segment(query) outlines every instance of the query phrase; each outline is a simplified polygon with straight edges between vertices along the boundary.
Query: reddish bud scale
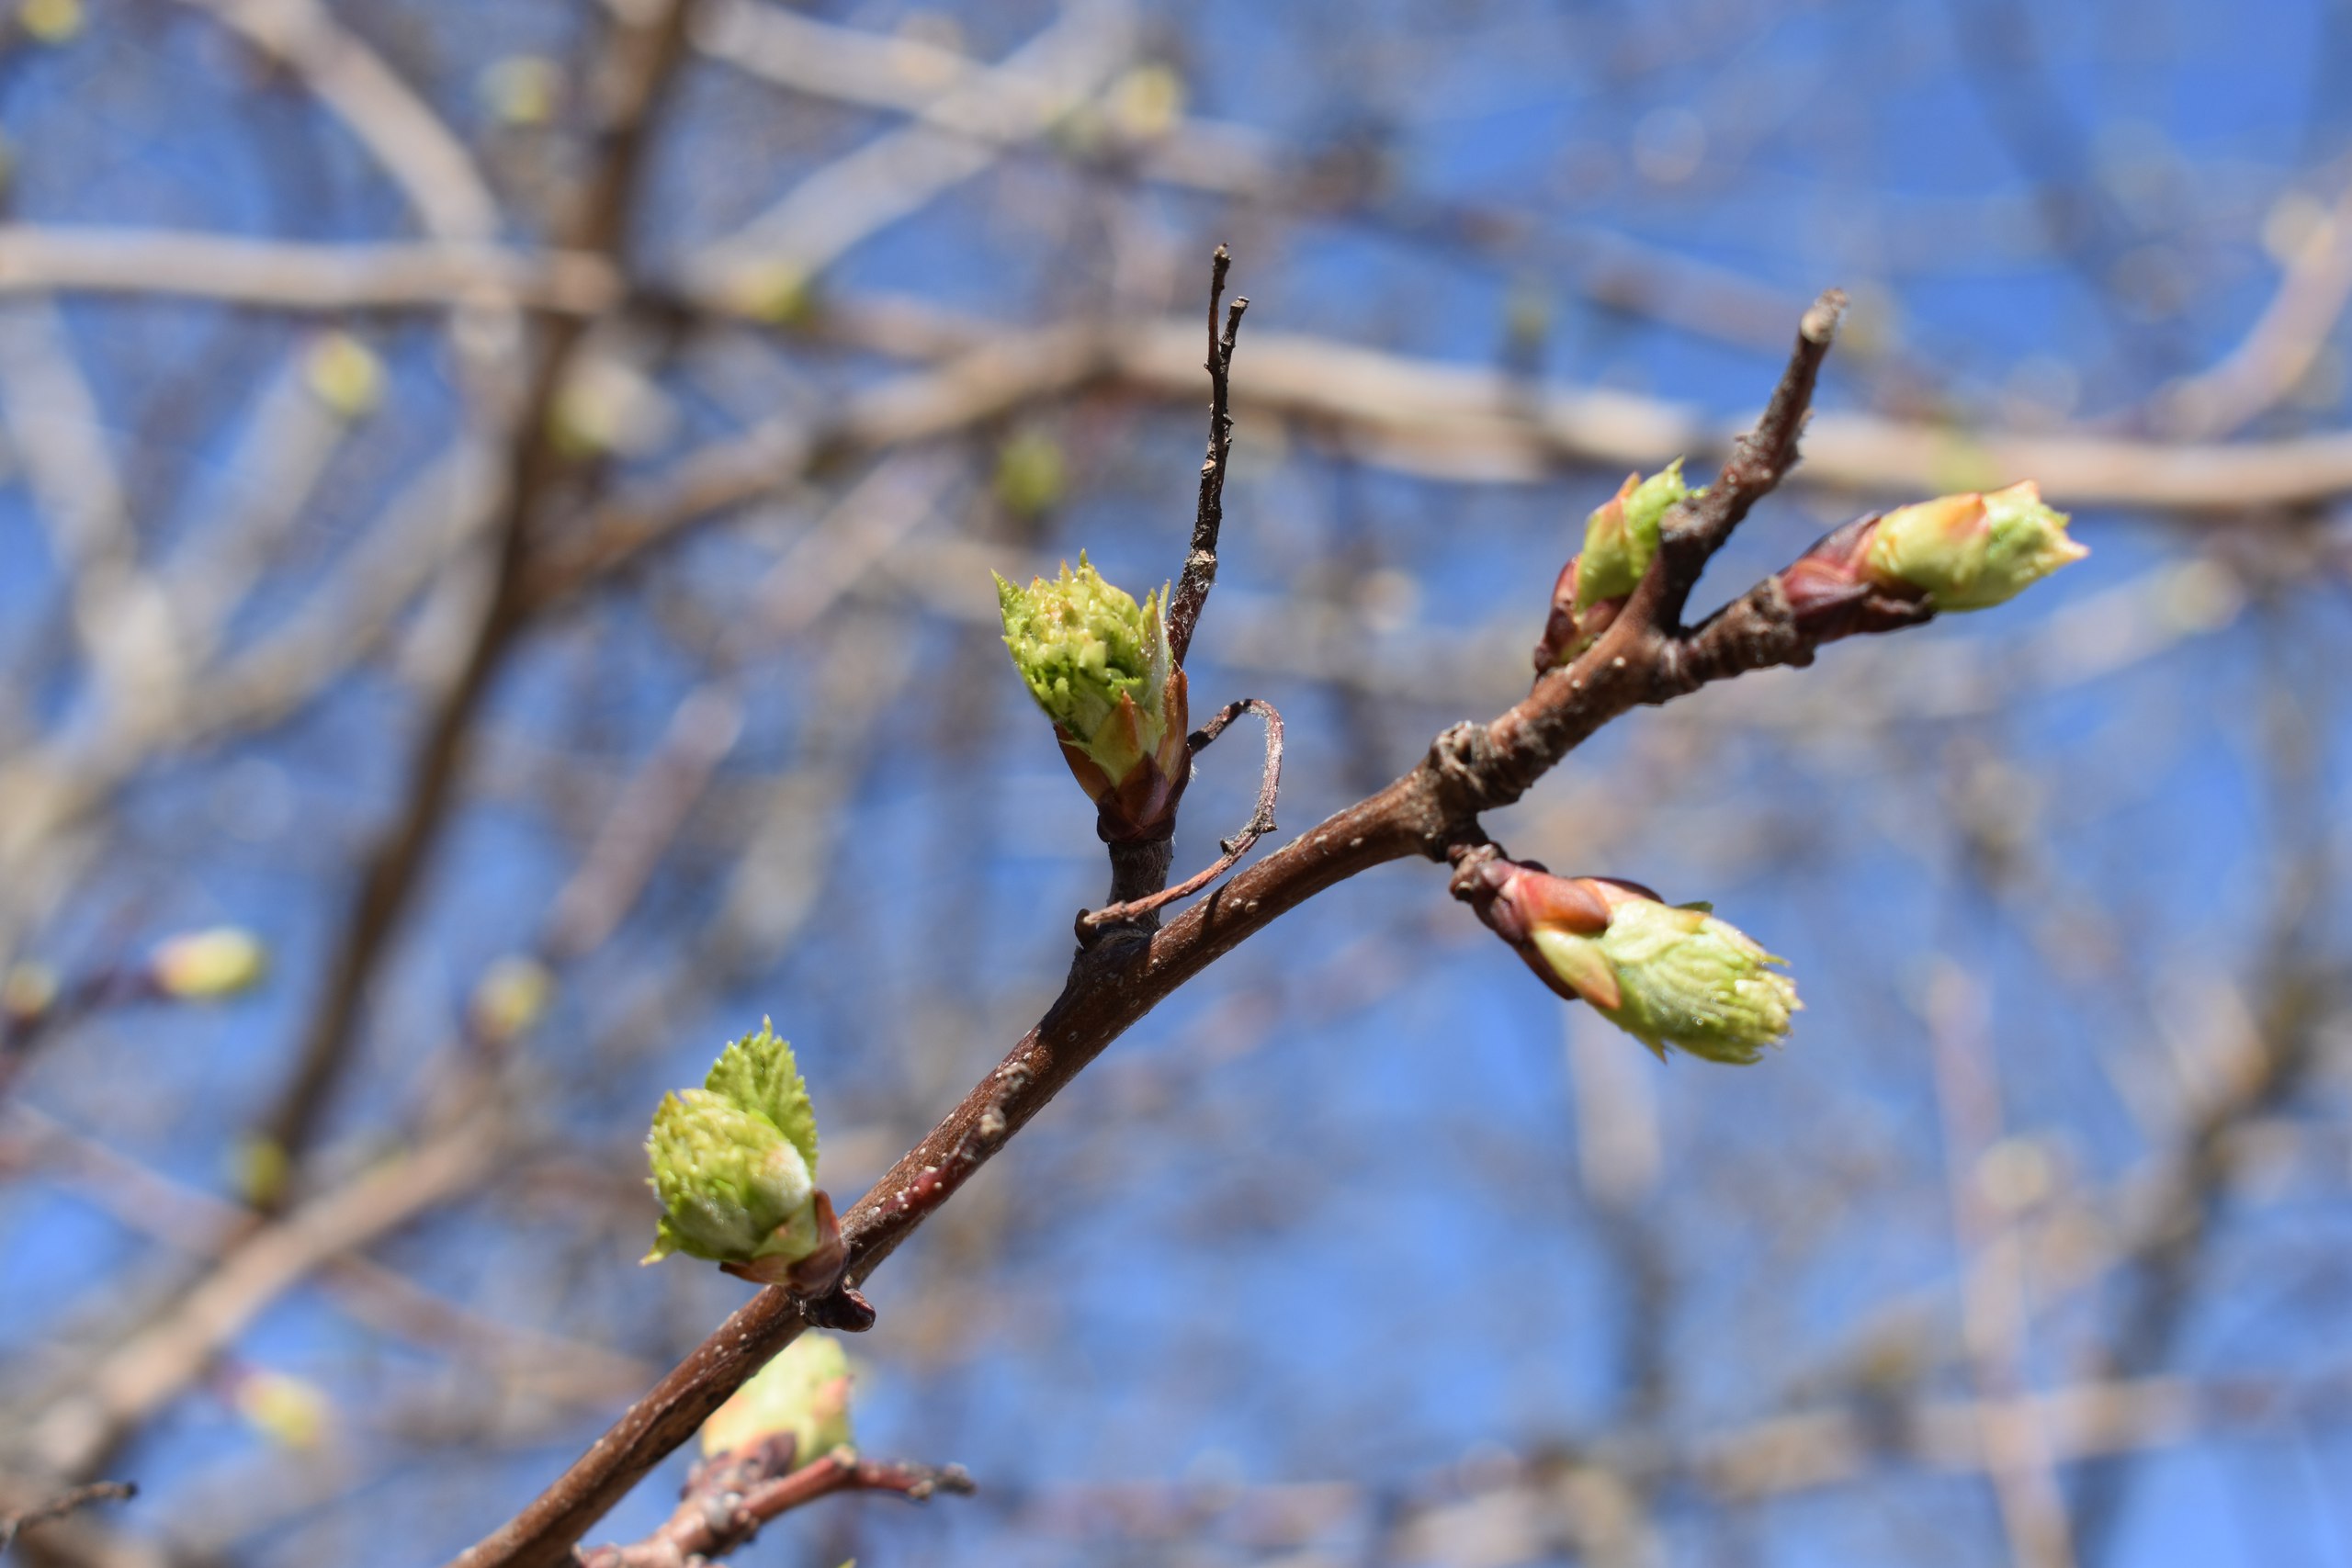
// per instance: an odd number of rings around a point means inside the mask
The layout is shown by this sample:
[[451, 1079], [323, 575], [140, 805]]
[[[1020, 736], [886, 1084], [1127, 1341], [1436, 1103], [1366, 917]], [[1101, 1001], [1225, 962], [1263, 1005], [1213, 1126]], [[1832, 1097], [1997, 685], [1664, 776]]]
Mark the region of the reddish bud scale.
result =
[[1873, 513], [1847, 524], [1826, 536], [1778, 576], [1781, 588], [1799, 631], [1819, 643], [1851, 636], [1883, 632], [1917, 624], [1932, 615], [1923, 593], [1908, 585], [1874, 581], [1864, 565], [1881, 517]]
[[[1172, 829], [1177, 804], [1191, 776], [1191, 758], [1188, 744], [1188, 693], [1186, 674], [1180, 669], [1171, 671], [1166, 683], [1161, 744], [1156, 752], [1143, 754], [1122, 779], [1114, 781], [1066, 728], [1054, 726], [1063, 756], [1076, 780], [1098, 807], [1098, 835], [1108, 843], [1134, 843], [1166, 837]], [[1119, 730], [1128, 750], [1141, 751], [1142, 719], [1131, 694], [1122, 694], [1110, 723]]]
[[1569, 662], [1612, 625], [1626, 601], [1621, 598], [1601, 601], [1587, 606], [1580, 612], [1576, 608], [1581, 556], [1571, 558], [1557, 578], [1544, 630], [1532, 649], [1532, 663], [1537, 675]]
[[1538, 927], [1549, 927], [1596, 936], [1609, 928], [1611, 908], [1627, 898], [1657, 899], [1657, 895], [1638, 884], [1610, 878], [1557, 876], [1539, 863], [1517, 863], [1497, 858], [1476, 867], [1468, 896], [1475, 913], [1511, 946], [1545, 986], [1570, 1001], [1586, 999], [1565, 982], [1537, 950], [1532, 939]]

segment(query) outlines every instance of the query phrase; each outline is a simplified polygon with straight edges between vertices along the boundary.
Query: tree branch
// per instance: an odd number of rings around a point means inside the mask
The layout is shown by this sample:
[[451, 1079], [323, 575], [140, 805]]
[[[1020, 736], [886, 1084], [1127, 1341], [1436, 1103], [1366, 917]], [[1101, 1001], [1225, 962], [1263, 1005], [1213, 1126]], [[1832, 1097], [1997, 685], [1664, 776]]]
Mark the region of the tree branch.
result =
[[1202, 468], [1195, 522], [1188, 555], [1168, 611], [1169, 640], [1174, 660], [1181, 665], [1186, 655], [1198, 620], [1215, 581], [1217, 566], [1216, 551], [1223, 516], [1222, 493], [1227, 470], [1232, 428], [1230, 411], [1230, 368], [1238, 327], [1250, 301], [1237, 296], [1226, 314], [1222, 339], [1218, 331], [1218, 315], [1230, 262], [1228, 248], [1220, 244], [1214, 254], [1207, 319], [1207, 351], [1204, 366], [1210, 377], [1212, 397], [1206, 454]]
[[[1488, 725], [1461, 724], [1439, 736], [1419, 766], [1249, 867], [1154, 933], [1080, 950], [1057, 1002], [1011, 1053], [843, 1216], [844, 1288], [861, 1285], [910, 1234], [1120, 1034], [1227, 952], [1309, 898], [1369, 868], [1416, 854], [1441, 861], [1461, 846], [1485, 841], [1477, 814], [1513, 800], [1586, 737], [1637, 705], [1664, 703], [1702, 684], [1770, 662], [1804, 663], [1830, 634], [1802, 626], [1775, 578], [1685, 639], [1657, 626], [1674, 575], [1689, 575], [1789, 468], [1835, 314], [1815, 308], [1770, 408], [1726, 469], [1720, 494], [1675, 524], [1676, 542], [1636, 591], [1634, 604], [1577, 662], [1541, 677], [1531, 694]], [[770, 1289], [741, 1307], [522, 1513], [454, 1561], [454, 1568], [557, 1568], [588, 1528], [825, 1307]]]
[[697, 1464], [682, 1491], [680, 1506], [662, 1527], [646, 1539], [625, 1546], [605, 1545], [577, 1553], [582, 1568], [689, 1568], [725, 1557], [750, 1544], [763, 1526], [785, 1513], [828, 1495], [844, 1492], [880, 1492], [921, 1503], [939, 1493], [971, 1495], [976, 1485], [961, 1466], [934, 1467], [864, 1459], [850, 1448], [837, 1449], [797, 1469], [790, 1468], [796, 1449], [791, 1434], [781, 1434], [744, 1450], [721, 1453]]

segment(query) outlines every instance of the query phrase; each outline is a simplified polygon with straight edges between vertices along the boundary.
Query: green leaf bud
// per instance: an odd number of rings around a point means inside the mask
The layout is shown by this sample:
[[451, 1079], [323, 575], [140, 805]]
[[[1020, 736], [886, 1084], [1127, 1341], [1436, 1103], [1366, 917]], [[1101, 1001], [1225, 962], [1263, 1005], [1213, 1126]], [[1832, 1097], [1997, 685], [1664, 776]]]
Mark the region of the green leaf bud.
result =
[[1639, 583], [1658, 549], [1662, 517], [1670, 507], [1692, 495], [1680, 475], [1683, 459], [1679, 458], [1645, 480], [1637, 474], [1628, 476], [1617, 495], [1588, 515], [1573, 608], [1579, 613], [1600, 602], [1625, 597]]
[[[1770, 966], [1783, 964], [1741, 931], [1696, 905], [1680, 907], [1632, 897], [1615, 905], [1607, 930], [1595, 938], [1541, 927], [1531, 935], [1537, 951], [1599, 1011], [1663, 1057], [1668, 1045], [1718, 1062], [1748, 1064], [1788, 1033], [1792, 1013], [1801, 1006], [1792, 981]], [[1608, 980], [1596, 985], [1590, 977], [1605, 971]]]
[[824, 1333], [805, 1332], [774, 1358], [704, 1423], [700, 1446], [707, 1458], [744, 1450], [774, 1437], [789, 1434], [794, 1442], [792, 1465], [805, 1464], [854, 1441], [851, 1424], [852, 1370], [840, 1340]]
[[1076, 573], [1064, 562], [1057, 581], [1036, 578], [1025, 591], [997, 576], [1006, 644], [1018, 671], [1039, 706], [1054, 723], [1068, 763], [1112, 829], [1136, 835], [1161, 826], [1188, 776], [1186, 682], [1169, 648], [1165, 620], [1166, 587], [1141, 603], [1103, 580], [1082, 553]]
[[1717, 1062], [1749, 1064], [1788, 1033], [1792, 1014], [1801, 1007], [1792, 983], [1773, 967], [1783, 963], [1701, 904], [1668, 906], [1635, 885], [1598, 878], [1563, 878], [1534, 866], [1497, 860], [1480, 868], [1466, 892], [1484, 920], [1508, 940], [1545, 983], [1565, 997], [1582, 1000], [1663, 1057], [1668, 1046]]
[[664, 1210], [649, 1263], [676, 1252], [722, 1263], [749, 1264], [763, 1258], [802, 1259], [822, 1246], [814, 1184], [818, 1143], [813, 1110], [789, 1046], [765, 1024], [730, 1045], [709, 1071], [703, 1088], [666, 1096], [654, 1119], [647, 1145], [654, 1190]]
[[1864, 573], [1883, 587], [1920, 593], [1939, 612], [1980, 610], [2003, 604], [2044, 577], [2089, 553], [2065, 533], [2068, 516], [2043, 504], [2035, 481], [2027, 480], [1996, 492], [1953, 494], [1896, 509], [1880, 518], [1864, 554]]

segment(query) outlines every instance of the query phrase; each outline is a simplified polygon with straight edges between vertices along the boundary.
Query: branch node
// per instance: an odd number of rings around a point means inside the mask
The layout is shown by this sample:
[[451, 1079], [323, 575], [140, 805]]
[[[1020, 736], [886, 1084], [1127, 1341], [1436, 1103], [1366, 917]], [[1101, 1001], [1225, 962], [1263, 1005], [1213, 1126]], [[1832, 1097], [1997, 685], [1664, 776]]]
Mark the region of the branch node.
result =
[[1206, 749], [1242, 713], [1255, 711], [1266, 726], [1265, 760], [1257, 803], [1250, 819], [1234, 839], [1220, 840], [1221, 858], [1185, 881], [1141, 898], [1113, 904], [1095, 911], [1080, 910], [1075, 923], [1081, 946], [1090, 944], [1103, 927], [1135, 919], [1209, 886], [1232, 867], [1260, 839], [1275, 829], [1274, 808], [1279, 790], [1283, 745], [1283, 722], [1272, 704], [1255, 697], [1239, 699], [1227, 705], [1211, 722], [1187, 738], [1188, 754], [1196, 755]]

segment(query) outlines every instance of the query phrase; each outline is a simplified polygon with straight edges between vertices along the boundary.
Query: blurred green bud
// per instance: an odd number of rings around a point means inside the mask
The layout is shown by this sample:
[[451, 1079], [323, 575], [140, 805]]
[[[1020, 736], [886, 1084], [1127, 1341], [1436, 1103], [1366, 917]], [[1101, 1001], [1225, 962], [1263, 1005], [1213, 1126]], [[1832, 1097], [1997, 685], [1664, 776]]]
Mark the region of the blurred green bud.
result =
[[305, 379], [313, 396], [342, 419], [356, 420], [374, 411], [382, 402], [384, 374], [381, 361], [363, 341], [348, 333], [332, 331], [319, 338], [311, 347], [304, 367]]
[[148, 972], [157, 988], [165, 996], [180, 1000], [209, 1000], [228, 997], [256, 985], [266, 970], [266, 950], [252, 932], [238, 928], [220, 927], [187, 933], [165, 940], [151, 954]]
[[1564, 996], [1584, 1001], [1663, 1057], [1668, 1046], [1714, 1061], [1747, 1065], [1788, 1033], [1792, 1014], [1802, 1007], [1792, 981], [1773, 969], [1783, 962], [1701, 905], [1668, 906], [1635, 885], [1598, 878], [1563, 878], [1534, 866], [1497, 860], [1484, 866], [1470, 896], [1483, 919], [1515, 947], [1547, 985]]
[[488, 1043], [504, 1043], [525, 1033], [538, 1023], [555, 997], [555, 976], [544, 964], [530, 955], [505, 955], [488, 965], [469, 1000], [469, 1018], [477, 1035]]
[[1102, 811], [1106, 826], [1124, 835], [1140, 835], [1162, 827], [1189, 774], [1186, 680], [1173, 663], [1164, 619], [1165, 587], [1138, 604], [1132, 596], [1105, 581], [1082, 554], [1077, 573], [1064, 562], [1058, 580], [1035, 579], [1025, 592], [997, 576], [1006, 644], [1019, 673], [1041, 709], [1053, 720], [1070, 770]]
[[1060, 502], [1067, 491], [1067, 468], [1062, 446], [1051, 436], [1036, 430], [1015, 435], [1000, 449], [995, 481], [996, 498], [1009, 512], [1023, 517], [1036, 517], [1050, 511]]
[[805, 326], [815, 319], [820, 302], [817, 278], [801, 265], [781, 259], [750, 264], [732, 271], [723, 286], [723, 296], [730, 309], [751, 320], [787, 328]]
[[84, 28], [85, 18], [82, 0], [26, 0], [17, 9], [17, 20], [28, 35], [44, 44], [55, 45], [66, 42], [76, 37]]
[[290, 1173], [290, 1163], [284, 1145], [273, 1138], [256, 1136], [241, 1140], [232, 1152], [230, 1163], [232, 1186], [246, 1203], [256, 1208], [273, 1206], [283, 1197]]
[[1573, 608], [1580, 612], [1601, 601], [1625, 597], [1638, 584], [1658, 549], [1661, 520], [1668, 509], [1691, 495], [1681, 476], [1683, 459], [1678, 458], [1646, 480], [1630, 474], [1615, 497], [1588, 515]]
[[562, 67], [557, 61], [540, 56], [516, 55], [496, 60], [482, 70], [478, 84], [483, 104], [497, 120], [511, 127], [539, 127], [551, 122], [560, 107], [563, 85]]
[[55, 1002], [60, 987], [58, 973], [50, 965], [36, 960], [21, 960], [0, 973], [0, 1022], [37, 1020]]
[[2036, 581], [2089, 553], [2065, 533], [2067, 516], [2043, 504], [2035, 481], [2027, 480], [1996, 492], [1950, 495], [1896, 509], [1880, 518], [1864, 555], [1864, 573], [1883, 587], [1919, 592], [1939, 612], [1979, 610], [2005, 603]]
[[806, 1464], [834, 1450], [853, 1444], [850, 1413], [853, 1377], [849, 1361], [839, 1340], [825, 1333], [805, 1332], [774, 1358], [704, 1423], [700, 1447], [707, 1457], [747, 1450], [775, 1436], [788, 1435], [794, 1439], [793, 1465]]
[[316, 1449], [327, 1435], [333, 1419], [333, 1406], [323, 1390], [311, 1382], [293, 1375], [262, 1369], [243, 1369], [230, 1374], [228, 1393], [234, 1409], [255, 1430], [277, 1446], [301, 1450]]
[[818, 1150], [814, 1113], [789, 1047], [765, 1023], [722, 1052], [701, 1088], [666, 1097], [656, 1113], [647, 1143], [653, 1188], [664, 1209], [648, 1264], [675, 1252], [722, 1263], [749, 1264], [763, 1258], [801, 1259], [821, 1245], [813, 1176]]
[[1185, 107], [1186, 89], [1182, 76], [1169, 64], [1154, 62], [1134, 66], [1114, 83], [1105, 96], [1110, 119], [1121, 135], [1132, 141], [1149, 141], [1167, 135], [1182, 118]]

